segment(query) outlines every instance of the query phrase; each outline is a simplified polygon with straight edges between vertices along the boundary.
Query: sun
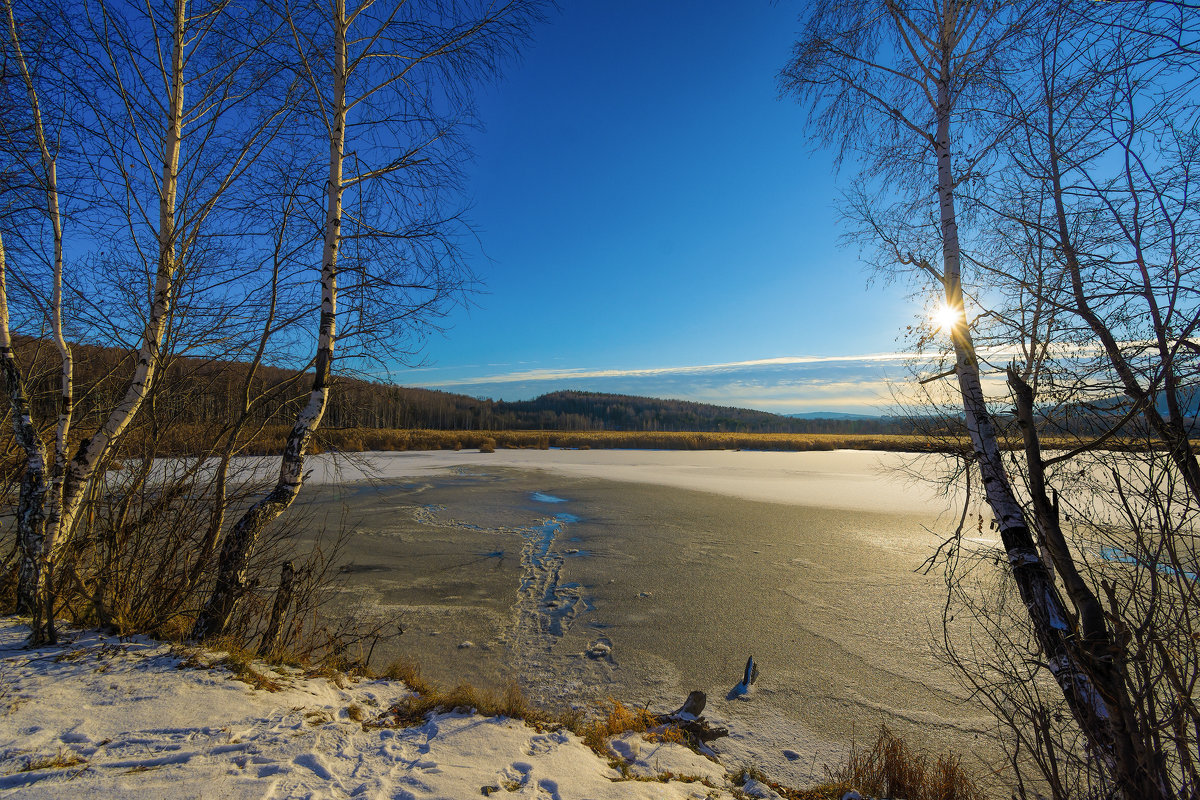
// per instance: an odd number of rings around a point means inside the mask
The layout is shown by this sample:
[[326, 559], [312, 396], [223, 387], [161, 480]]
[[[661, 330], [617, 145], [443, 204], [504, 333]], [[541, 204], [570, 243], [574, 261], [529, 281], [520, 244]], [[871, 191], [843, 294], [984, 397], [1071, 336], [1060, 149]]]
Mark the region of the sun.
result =
[[934, 311], [931, 315], [930, 319], [937, 330], [943, 331], [949, 333], [957, 326], [961, 324], [964, 317], [962, 309], [953, 307], [945, 303], [941, 303]]

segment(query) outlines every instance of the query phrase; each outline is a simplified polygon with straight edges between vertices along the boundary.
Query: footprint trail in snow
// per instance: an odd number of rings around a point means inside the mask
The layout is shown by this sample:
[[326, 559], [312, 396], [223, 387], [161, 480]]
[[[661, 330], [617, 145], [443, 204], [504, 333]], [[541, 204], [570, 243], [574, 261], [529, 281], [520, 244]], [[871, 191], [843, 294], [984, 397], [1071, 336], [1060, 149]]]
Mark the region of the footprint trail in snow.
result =
[[[568, 698], [591, 674], [594, 679], [605, 675], [615, 663], [611, 657], [611, 643], [601, 637], [584, 653], [563, 653], [558, 645], [578, 617], [593, 608], [590, 599], [580, 583], [563, 580], [563, 569], [567, 555], [585, 555], [577, 551], [563, 552], [559, 545], [568, 526], [580, 522], [580, 517], [563, 511], [532, 525], [488, 527], [444, 517], [445, 505], [424, 505], [413, 510], [414, 518], [422, 524], [437, 527], [467, 529], [503, 536], [515, 536], [521, 539], [521, 572], [507, 627], [498, 636], [509, 652], [512, 665], [525, 689], [536, 692], [540, 700]], [[530, 499], [538, 503], [558, 506], [570, 500], [539, 492], [531, 492]]]

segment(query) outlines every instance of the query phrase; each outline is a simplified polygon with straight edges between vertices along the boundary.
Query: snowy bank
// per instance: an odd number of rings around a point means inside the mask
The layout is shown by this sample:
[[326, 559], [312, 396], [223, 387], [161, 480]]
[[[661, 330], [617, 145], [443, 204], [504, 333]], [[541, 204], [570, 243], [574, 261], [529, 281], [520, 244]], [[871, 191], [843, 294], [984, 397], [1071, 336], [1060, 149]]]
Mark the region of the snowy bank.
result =
[[219, 664], [219, 654], [190, 652], [142, 637], [119, 638], [92, 631], [64, 631], [62, 646], [24, 650], [27, 628], [11, 617], [0, 619], [0, 798], [430, 798], [460, 799], [485, 796], [571, 800], [707, 798], [777, 796], [754, 785], [735, 786], [723, 767], [678, 744], [651, 742], [627, 733], [613, 749], [629, 763], [620, 771], [566, 730], [540, 732], [520, 721], [461, 713], [432, 715], [417, 727], [376, 727], [370, 723], [411, 692], [401, 682], [305, 676], [302, 672], [254, 667], [275, 690], [255, 689]]

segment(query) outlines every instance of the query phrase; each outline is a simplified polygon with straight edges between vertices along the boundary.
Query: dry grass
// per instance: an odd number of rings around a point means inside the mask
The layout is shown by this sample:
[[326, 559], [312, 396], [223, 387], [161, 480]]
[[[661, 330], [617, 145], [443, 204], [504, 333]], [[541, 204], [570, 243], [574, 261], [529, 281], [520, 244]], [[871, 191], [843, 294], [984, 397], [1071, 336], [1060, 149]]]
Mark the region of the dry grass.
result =
[[87, 763], [85, 759], [73, 752], [61, 749], [53, 756], [33, 756], [27, 759], [16, 772], [28, 772], [51, 769], [63, 769]]
[[195, 652], [188, 653], [178, 664], [179, 669], [208, 669], [223, 667], [229, 670], [231, 674], [230, 678], [244, 682], [257, 690], [276, 692], [286, 688], [284, 683], [279, 680], [279, 676], [273, 673], [260, 671], [254, 667], [254, 661], [261, 661], [255, 653], [238, 645], [234, 640], [227, 638], [220, 638], [206, 644], [206, 649], [224, 653], [221, 657], [211, 661], [202, 660]]
[[323, 448], [351, 452], [369, 450], [399, 451], [408, 450], [451, 450], [476, 447], [486, 453], [498, 449], [547, 449], [551, 447], [580, 449], [752, 450], [807, 451], [850, 449], [929, 451], [945, 447], [944, 443], [918, 436], [796, 434], [743, 434], [711, 432], [529, 431], [455, 431], [338, 429], [319, 432], [319, 439]]
[[377, 677], [402, 682], [410, 689], [417, 694], [425, 694], [433, 690], [433, 686], [422, 677], [419, 665], [411, 659], [402, 658], [391, 662]]
[[700, 784], [710, 789], [721, 789], [708, 778], [703, 776], [677, 773], [668, 770], [650, 775], [637, 775], [630, 773], [627, 769], [622, 771], [622, 776], [613, 781], [655, 783], [668, 783], [672, 782]]
[[[839, 449], [881, 450], [928, 452], [966, 444], [966, 440], [935, 439], [909, 435], [682, 432], [569, 431], [468, 431], [404, 429], [338, 428], [320, 430], [310, 446], [309, 454], [325, 452], [412, 451], [478, 449], [488, 453], [498, 449], [547, 449], [551, 447], [577, 449], [758, 450], [789, 451], [819, 451]], [[195, 450], [195, 442], [203, 440], [204, 427], [192, 425], [177, 425], [166, 431], [156, 440], [160, 453], [188, 454]], [[244, 443], [243, 455], [275, 455], [281, 450], [290, 426], [267, 426]]]
[[963, 768], [958, 756], [951, 754], [939, 755], [934, 761], [926, 754], [914, 750], [902, 739], [883, 726], [875, 743], [867, 750], [853, 745], [845, 766], [831, 774], [832, 782], [821, 788], [832, 791], [819, 797], [837, 795], [852, 788], [863, 794], [881, 797], [902, 797], [908, 800], [985, 800], [986, 796], [974, 780]]
[[531, 708], [518, 687], [514, 683], [499, 693], [478, 689], [464, 682], [450, 689], [437, 688], [405, 698], [385, 713], [388, 723], [401, 726], [421, 724], [429, 714], [457, 711], [474, 712], [484, 716], [503, 716], [534, 723], [552, 721]]
[[662, 743], [671, 743], [678, 744], [689, 747], [694, 747], [695, 743], [689, 739], [689, 737], [682, 729], [675, 725], [665, 725], [657, 729], [653, 730], [646, 733], [644, 738], [648, 741]]
[[962, 767], [956, 755], [941, 755], [934, 761], [926, 754], [915, 751], [883, 725], [874, 744], [866, 750], [853, 744], [846, 763], [838, 770], [830, 770], [828, 782], [806, 789], [796, 789], [776, 784], [755, 767], [745, 767], [731, 776], [732, 783], [739, 785], [752, 778], [770, 787], [786, 800], [838, 800], [851, 788], [868, 797], [903, 798], [907, 800], [986, 800], [986, 796], [973, 779]]
[[[550, 448], [581, 449], [743, 450], [803, 452], [844, 449], [913, 452], [946, 452], [970, 449], [967, 437], [933, 437], [892, 434], [804, 434], [780, 433], [666, 432], [587, 431], [464, 431], [373, 429], [330, 429], [319, 431], [317, 439], [321, 449], [346, 452], [479, 449], [486, 453], [498, 449], [546, 449]], [[1082, 443], [1076, 438], [1043, 437], [1042, 444], [1045, 449], [1068, 449]], [[1146, 446], [1144, 442], [1110, 440], [1106, 447], [1113, 450], [1136, 449]], [[1024, 445], [1020, 439], [1001, 441], [1002, 448], [1020, 450]], [[276, 432], [264, 431], [282, 442], [285, 429]]]
[[391, 663], [378, 677], [401, 681], [415, 694], [405, 698], [382, 714], [374, 724], [385, 726], [408, 726], [420, 724], [429, 714], [457, 711], [473, 711], [484, 716], [500, 716], [523, 720], [536, 726], [546, 724], [562, 724], [560, 719], [530, 704], [517, 683], [512, 681], [500, 692], [481, 690], [465, 682], [447, 689], [423, 678], [417, 665], [410, 660], [399, 660]]
[[566, 728], [580, 737], [584, 744], [598, 754], [608, 756], [607, 742], [609, 738], [631, 731], [646, 734], [651, 741], [668, 742], [694, 746], [683, 732], [674, 726], [663, 726], [648, 709], [633, 709], [610, 697], [597, 718], [586, 718], [580, 711], [557, 713], [531, 704], [516, 682], [510, 682], [500, 693], [482, 690], [465, 683], [446, 689], [423, 678], [417, 665], [410, 660], [398, 660], [390, 664], [378, 677], [401, 681], [415, 693], [385, 711], [374, 724], [385, 726], [409, 726], [421, 724], [429, 714], [456, 711], [473, 711], [485, 716], [500, 716], [521, 720], [537, 728]]
[[[509, 430], [505, 431], [349, 428], [328, 428], [319, 430], [308, 450], [311, 455], [325, 452], [414, 451], [478, 449], [485, 453], [500, 449], [616, 449], [822, 451], [841, 449], [916, 452], [945, 452], [969, 449], [967, 437], [888, 434], [826, 434], [768, 433]], [[183, 424], [161, 431], [155, 443], [160, 454], [192, 454], [208, 428]], [[278, 455], [291, 426], [268, 425], [240, 442], [244, 455]], [[1069, 449], [1083, 442], [1078, 438], [1045, 436], [1042, 440], [1043, 449]], [[1141, 450], [1146, 448], [1146, 441], [1111, 439], [1104, 445], [1107, 450]], [[1020, 439], [1000, 441], [1003, 449], [1021, 449], [1024, 445]], [[137, 450], [139, 432], [132, 433], [124, 445], [127, 450]]]
[[609, 738], [628, 732], [644, 733], [660, 726], [653, 714], [646, 709], [631, 709], [612, 697], [607, 700], [608, 708], [607, 713], [596, 719], [580, 722], [574, 731], [582, 739], [584, 744], [596, 752], [603, 755], [607, 754], [607, 742]]

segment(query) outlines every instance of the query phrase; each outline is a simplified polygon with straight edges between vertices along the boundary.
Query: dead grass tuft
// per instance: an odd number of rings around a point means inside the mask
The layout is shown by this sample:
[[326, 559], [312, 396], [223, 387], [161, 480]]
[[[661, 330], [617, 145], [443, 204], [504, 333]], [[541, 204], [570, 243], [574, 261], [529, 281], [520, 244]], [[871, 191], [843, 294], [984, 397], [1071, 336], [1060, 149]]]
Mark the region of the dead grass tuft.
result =
[[73, 752], [61, 749], [53, 756], [32, 756], [16, 771], [21, 772], [28, 772], [51, 769], [63, 769], [87, 763], [86, 759]]
[[580, 723], [574, 731], [590, 749], [602, 755], [607, 755], [607, 739], [628, 732], [644, 733], [659, 725], [653, 714], [646, 709], [631, 709], [611, 696], [608, 700], [608, 711], [600, 718]]
[[161, 640], [177, 644], [184, 642], [189, 634], [194, 621], [193, 616], [177, 615], [166, 620], [154, 630], [149, 631], [150, 635]]
[[846, 791], [853, 789], [868, 797], [896, 797], [908, 800], [986, 800], [986, 796], [971, 776], [963, 769], [959, 758], [952, 754], [939, 756], [933, 761], [928, 755], [914, 750], [885, 726], [881, 726], [880, 733], [872, 746], [866, 749], [853, 745], [844, 767], [829, 771], [829, 780], [825, 783], [803, 790], [783, 786], [771, 780], [755, 767], [745, 767], [730, 776], [732, 782], [739, 786], [751, 777], [768, 786], [786, 800], [840, 800]]
[[400, 701], [383, 714], [375, 724], [383, 726], [408, 726], [420, 724], [429, 714], [459, 711], [472, 711], [484, 716], [505, 717], [522, 720], [535, 727], [560, 727], [563, 723], [562, 719], [531, 704], [515, 681], [510, 683], [500, 692], [479, 689], [467, 683], [462, 683], [450, 689], [445, 689], [422, 678], [418, 668], [410, 662], [399, 661], [389, 665], [382, 677], [403, 681], [415, 694]]
[[657, 728], [646, 733], [644, 738], [651, 742], [679, 744], [688, 747], [694, 747], [695, 745], [684, 731], [675, 725], [665, 725]]
[[635, 775], [630, 772], [627, 766], [621, 770], [622, 774], [618, 781], [625, 782], [664, 783], [676, 782], [681, 783], [691, 783], [700, 784], [710, 789], [718, 790], [722, 788], [707, 778], [699, 775], [681, 774], [670, 771], [664, 771], [651, 775]]
[[253, 665], [258, 659], [254, 653], [238, 645], [232, 639], [215, 640], [210, 646], [225, 653], [221, 657], [211, 661], [203, 661], [195, 651], [185, 656], [177, 666], [181, 669], [210, 668], [224, 667], [230, 671], [232, 679], [239, 680], [258, 690], [277, 692], [287, 687], [276, 674], [269, 671], [260, 671]]
[[565, 728], [580, 737], [583, 743], [599, 755], [609, 756], [607, 745], [609, 738], [628, 732], [644, 733], [649, 741], [676, 743], [695, 748], [696, 744], [679, 728], [659, 723], [652, 712], [644, 708], [632, 708], [611, 697], [601, 708], [599, 717], [588, 718], [581, 710], [553, 712], [530, 703], [516, 682], [511, 682], [500, 692], [482, 690], [464, 683], [447, 690], [424, 679], [412, 661], [402, 660], [391, 663], [379, 677], [402, 681], [416, 693], [392, 706], [375, 721], [366, 725], [405, 727], [421, 724], [430, 714], [457, 711], [472, 711], [484, 716], [503, 717], [521, 720], [539, 730]]
[[827, 787], [840, 792], [853, 788], [863, 794], [884, 797], [902, 797], [908, 800], [986, 800], [986, 796], [971, 776], [963, 769], [960, 758], [953, 754], [943, 754], [933, 760], [926, 754], [912, 749], [902, 738], [897, 736], [885, 726], [881, 726], [878, 738], [868, 750], [853, 745], [845, 766], [831, 774], [832, 781]]
[[425, 694], [430, 692], [433, 688], [431, 684], [422, 677], [419, 665], [411, 659], [403, 658], [391, 661], [378, 677], [402, 682], [410, 689], [417, 694]]

